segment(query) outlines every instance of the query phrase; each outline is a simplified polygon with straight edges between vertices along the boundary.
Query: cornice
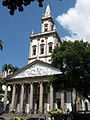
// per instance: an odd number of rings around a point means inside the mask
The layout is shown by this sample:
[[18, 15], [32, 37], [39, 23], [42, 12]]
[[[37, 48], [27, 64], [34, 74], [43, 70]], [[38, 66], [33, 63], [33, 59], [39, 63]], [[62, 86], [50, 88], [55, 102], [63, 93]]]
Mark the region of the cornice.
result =
[[[44, 64], [53, 68], [56, 68], [54, 67], [50, 64], [39, 60], [35, 60], [34, 62], [30, 63], [22, 68], [13, 73], [9, 75], [5, 78], [3, 79], [8, 80], [10, 80], [10, 78], [17, 74], [18, 74], [24, 70], [37, 63], [39, 63]], [[22, 79], [24, 79], [23, 77]], [[19, 77], [19, 79], [20, 79], [20, 78]]]
[[57, 32], [55, 31], [57, 30], [53, 30], [53, 31], [42, 32], [31, 35], [30, 38], [32, 39], [42, 36], [50, 35]]
[[56, 34], [56, 37], [59, 39], [60, 43], [62, 42], [61, 39], [56, 31], [57, 30], [53, 30], [53, 31], [42, 32], [35, 34], [34, 34], [30, 36], [31, 40], [35, 39], [35, 38], [39, 39], [38, 38], [45, 36], [44, 37], [48, 35], [49, 36], [53, 34]]
[[[40, 58], [45, 58], [53, 56], [51, 55], [45, 55], [41, 56], [37, 56]], [[28, 58], [28, 60], [37, 59], [37, 57], [31, 57], [33, 58]]]
[[14, 85], [18, 84], [31, 83], [35, 83], [39, 82], [37, 83], [42, 82], [48, 82], [48, 79], [53, 75], [46, 75], [48, 76], [44, 75], [46, 76], [41, 76], [29, 77], [25, 78], [27, 77], [23, 78], [16, 78], [10, 79], [6, 79], [6, 81], [8, 85], [11, 84], [16, 84]]

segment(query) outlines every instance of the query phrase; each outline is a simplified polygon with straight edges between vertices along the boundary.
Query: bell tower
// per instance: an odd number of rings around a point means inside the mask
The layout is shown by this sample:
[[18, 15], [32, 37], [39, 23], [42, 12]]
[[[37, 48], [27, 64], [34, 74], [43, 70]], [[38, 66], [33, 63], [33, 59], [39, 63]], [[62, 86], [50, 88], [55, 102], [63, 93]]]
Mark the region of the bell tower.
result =
[[30, 39], [30, 49], [29, 54], [28, 63], [30, 63], [36, 60], [36, 59], [49, 63], [51, 63], [51, 60], [52, 52], [55, 47], [56, 46], [60, 46], [61, 40], [57, 32], [56, 31], [56, 27], [52, 16], [51, 15], [49, 0], [48, 1], [48, 3], [46, 9], [45, 14], [42, 15], [41, 24], [41, 32], [36, 34], [35, 35], [33, 30], [32, 33], [32, 35], [30, 37], [31, 41]]
[[42, 22], [42, 25], [41, 32], [45, 32], [53, 30], [54, 24], [53, 18], [52, 18], [49, 4], [49, 0], [47, 6], [46, 10], [45, 15], [43, 14], [41, 22]]

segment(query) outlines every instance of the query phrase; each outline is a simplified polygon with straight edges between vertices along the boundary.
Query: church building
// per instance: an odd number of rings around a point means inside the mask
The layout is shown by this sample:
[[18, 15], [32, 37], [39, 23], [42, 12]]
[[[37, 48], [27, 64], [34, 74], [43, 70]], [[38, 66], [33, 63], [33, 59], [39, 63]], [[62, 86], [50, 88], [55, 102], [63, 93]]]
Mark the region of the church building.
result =
[[[32, 33], [30, 37], [30, 48], [28, 61], [28, 65], [20, 69], [14, 73], [9, 75], [5, 78], [6, 80], [6, 86], [4, 100], [4, 110], [6, 110], [7, 106], [7, 102], [8, 86], [12, 87], [11, 88], [11, 92], [10, 90], [8, 101], [9, 100], [8, 108], [8, 112], [15, 111], [18, 113], [20, 113], [24, 112], [30, 114], [39, 114], [37, 113], [45, 114], [48, 112], [47, 111], [58, 108], [62, 108], [63, 109], [63, 113], [67, 113], [68, 108], [71, 112], [72, 110], [71, 97], [74, 104], [75, 97], [75, 93], [74, 91], [71, 95], [71, 92], [59, 91], [55, 91], [52, 85], [49, 84], [48, 81], [50, 77], [56, 74], [61, 74], [60, 70], [51, 66], [51, 57], [53, 49], [57, 46], [60, 46], [61, 42], [62, 42], [56, 30], [56, 27], [52, 16], [51, 15], [50, 6], [48, 1], [45, 14], [43, 14], [41, 21], [41, 32], [36, 34], [35, 35], [33, 30]], [[79, 101], [78, 106], [78, 110], [82, 109], [81, 108], [81, 104]], [[72, 95], [73, 97], [70, 96]]]

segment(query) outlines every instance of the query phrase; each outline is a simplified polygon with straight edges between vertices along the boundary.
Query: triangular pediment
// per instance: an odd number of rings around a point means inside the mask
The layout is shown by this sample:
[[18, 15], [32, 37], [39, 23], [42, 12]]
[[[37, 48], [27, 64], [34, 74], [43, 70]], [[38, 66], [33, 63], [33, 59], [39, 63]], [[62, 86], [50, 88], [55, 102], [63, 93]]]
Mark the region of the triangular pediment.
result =
[[46, 76], [50, 75], [59, 74], [61, 73], [60, 70], [57, 69], [51, 66], [50, 64], [42, 62], [43, 61], [37, 61], [35, 62], [34, 62], [28, 65], [20, 70], [16, 73], [11, 75], [9, 78], [10, 79], [20, 78], [31, 77], [42, 76]]

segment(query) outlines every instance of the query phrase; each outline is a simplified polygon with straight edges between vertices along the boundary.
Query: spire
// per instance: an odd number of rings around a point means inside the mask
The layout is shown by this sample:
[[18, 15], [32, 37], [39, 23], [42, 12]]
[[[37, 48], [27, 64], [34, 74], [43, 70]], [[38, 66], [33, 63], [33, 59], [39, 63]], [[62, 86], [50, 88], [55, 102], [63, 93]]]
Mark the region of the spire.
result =
[[49, 4], [49, 0], [48, 0], [47, 9], [46, 7], [45, 17], [51, 16], [51, 13]]
[[49, 0], [48, 0], [48, 4], [49, 4]]

